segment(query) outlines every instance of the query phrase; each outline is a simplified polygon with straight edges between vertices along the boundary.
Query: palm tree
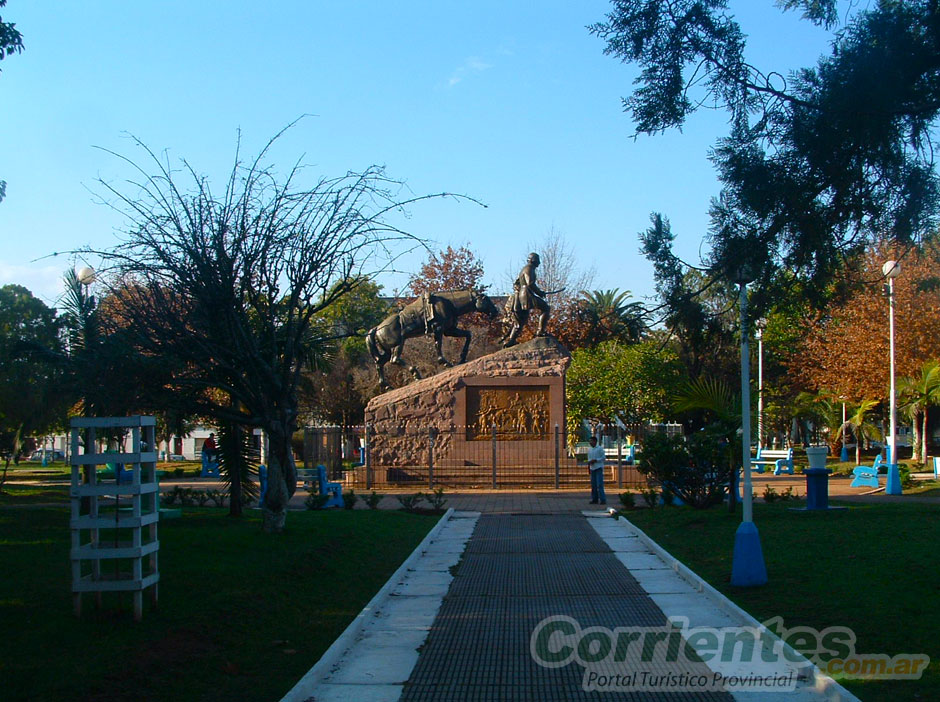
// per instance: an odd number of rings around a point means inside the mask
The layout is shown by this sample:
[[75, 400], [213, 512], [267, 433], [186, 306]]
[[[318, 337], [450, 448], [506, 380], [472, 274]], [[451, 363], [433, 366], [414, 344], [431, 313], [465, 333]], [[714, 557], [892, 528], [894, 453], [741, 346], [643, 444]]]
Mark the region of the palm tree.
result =
[[[901, 409], [906, 413], [913, 423], [914, 427], [914, 434], [913, 457], [915, 461], [927, 462], [927, 443], [928, 407], [940, 403], [940, 363], [936, 360], [926, 361], [921, 368], [919, 375], [912, 377], [904, 377], [899, 379], [899, 392]], [[923, 423], [918, 426], [918, 419]]]
[[640, 302], [627, 302], [630, 298], [630, 291], [621, 292], [617, 288], [609, 290], [581, 291], [580, 308], [582, 314], [589, 326], [587, 341], [592, 346], [609, 339], [615, 339], [631, 343], [639, 342], [647, 332], [647, 325], [645, 319], [646, 311]]
[[688, 383], [685, 388], [673, 397], [673, 409], [678, 412], [698, 410], [703, 410], [709, 413], [725, 438], [730, 471], [733, 477], [729, 498], [729, 511], [735, 511], [737, 499], [737, 479], [738, 471], [734, 468], [741, 465], [742, 458], [740, 440], [737, 433], [742, 427], [741, 406], [741, 394], [737, 393], [725, 382], [717, 379], [701, 377]]
[[[796, 421], [813, 423], [813, 435], [817, 437], [820, 433], [824, 434], [828, 440], [835, 442], [841, 428], [841, 401], [830, 391], [826, 389], [821, 389], [814, 393], [802, 390], [796, 397], [792, 406], [793, 416]], [[833, 432], [833, 428], [840, 428]]]
[[844, 425], [840, 427], [840, 438], [844, 438], [845, 431], [850, 429], [855, 439], [856, 445], [856, 464], [860, 464], [860, 454], [862, 441], [866, 439], [870, 440], [880, 437], [880, 428], [870, 421], [870, 413], [879, 403], [874, 400], [863, 400], [854, 410], [852, 415], [848, 417]]

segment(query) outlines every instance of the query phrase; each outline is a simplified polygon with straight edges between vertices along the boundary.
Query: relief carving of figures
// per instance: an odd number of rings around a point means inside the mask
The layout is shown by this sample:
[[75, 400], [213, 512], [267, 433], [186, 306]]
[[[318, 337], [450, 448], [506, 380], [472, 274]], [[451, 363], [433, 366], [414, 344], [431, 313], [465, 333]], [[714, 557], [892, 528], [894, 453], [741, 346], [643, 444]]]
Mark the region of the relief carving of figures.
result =
[[467, 396], [467, 424], [468, 440], [484, 440], [492, 438], [494, 426], [499, 440], [525, 440], [542, 439], [549, 434], [549, 396], [547, 388], [469, 388]]

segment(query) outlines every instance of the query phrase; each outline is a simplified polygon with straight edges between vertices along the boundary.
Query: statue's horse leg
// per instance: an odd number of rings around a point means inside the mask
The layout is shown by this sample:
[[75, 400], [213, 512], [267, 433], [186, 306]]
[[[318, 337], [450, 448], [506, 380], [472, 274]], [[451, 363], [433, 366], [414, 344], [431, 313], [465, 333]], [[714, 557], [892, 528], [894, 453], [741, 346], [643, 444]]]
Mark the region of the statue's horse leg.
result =
[[439, 332], [435, 335], [435, 339], [439, 355], [439, 361], [449, 366], [452, 365], [445, 360], [441, 352], [441, 342], [443, 336], [458, 338], [463, 338], [464, 342], [458, 363], [462, 363], [466, 362], [467, 357], [472, 335], [470, 331], [458, 328], [457, 326]]
[[438, 357], [439, 364], [448, 367], [452, 367], [453, 364], [447, 361], [443, 354], [442, 345], [442, 339], [445, 334], [449, 336], [452, 335], [442, 330], [434, 331], [434, 339]]
[[416, 366], [409, 366], [401, 357], [403, 350], [405, 340], [402, 339], [401, 343], [393, 349], [390, 361], [408, 370], [416, 380], [422, 378]]
[[381, 388], [387, 390], [390, 386], [384, 373], [384, 366], [388, 362], [390, 354], [384, 345], [380, 344], [377, 338], [377, 331], [374, 327], [366, 336], [366, 345], [375, 365]]

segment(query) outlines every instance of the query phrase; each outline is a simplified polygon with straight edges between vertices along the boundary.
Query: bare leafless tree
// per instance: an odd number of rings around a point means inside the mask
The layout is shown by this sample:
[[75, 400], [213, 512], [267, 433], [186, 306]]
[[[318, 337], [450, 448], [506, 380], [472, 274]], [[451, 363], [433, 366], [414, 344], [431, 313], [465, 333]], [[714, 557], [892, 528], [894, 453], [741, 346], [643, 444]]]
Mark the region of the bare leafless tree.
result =
[[268, 488], [262, 506], [265, 531], [283, 530], [288, 502], [297, 487], [290, 438], [297, 425], [297, 389], [304, 367], [323, 343], [323, 326], [312, 323], [316, 315], [349, 291], [347, 283], [382, 270], [418, 240], [392, 223], [395, 216], [411, 203], [446, 194], [400, 197], [402, 186], [377, 167], [305, 184], [306, 173], [299, 163], [282, 177], [267, 162], [270, 148], [281, 132], [251, 161], [242, 161], [237, 147], [235, 163], [221, 192], [213, 192], [208, 180], [183, 160], [176, 169], [137, 139], [144, 163], [116, 153], [137, 175], [120, 186], [100, 181], [107, 202], [128, 217], [120, 245], [98, 253], [104, 260], [103, 277], [122, 299], [121, 309], [143, 352], [173, 356], [188, 370], [173, 380], [178, 388], [193, 390], [187, 398], [190, 410], [227, 424], [261, 427], [269, 438]]

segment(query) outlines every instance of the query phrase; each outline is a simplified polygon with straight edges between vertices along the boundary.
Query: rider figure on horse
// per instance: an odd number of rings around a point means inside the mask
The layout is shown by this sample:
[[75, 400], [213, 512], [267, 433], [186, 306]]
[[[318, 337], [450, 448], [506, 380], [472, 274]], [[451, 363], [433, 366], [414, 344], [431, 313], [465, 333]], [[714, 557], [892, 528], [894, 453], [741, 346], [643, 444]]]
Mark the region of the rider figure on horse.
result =
[[539, 288], [536, 282], [536, 269], [540, 264], [540, 259], [537, 253], [532, 252], [528, 257], [527, 262], [514, 282], [513, 287], [513, 294], [508, 298], [506, 306], [506, 315], [511, 320], [513, 325], [504, 345], [506, 347], [514, 345], [518, 335], [528, 319], [529, 314], [532, 309], [538, 310], [539, 314], [536, 336], [547, 336], [546, 328], [550, 312], [550, 308], [545, 298], [548, 293]]

